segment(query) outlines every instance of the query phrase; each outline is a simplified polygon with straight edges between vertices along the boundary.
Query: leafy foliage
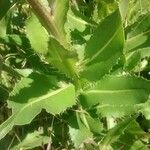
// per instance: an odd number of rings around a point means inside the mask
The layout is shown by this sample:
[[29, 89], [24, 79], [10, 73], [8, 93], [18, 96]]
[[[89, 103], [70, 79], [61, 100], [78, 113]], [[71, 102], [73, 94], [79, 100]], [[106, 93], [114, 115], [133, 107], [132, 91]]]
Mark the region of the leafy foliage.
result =
[[150, 69], [150, 10], [149, 0], [90, 0], [35, 0], [19, 1], [0, 0], [0, 106], [0, 147], [3, 149], [10, 149], [14, 150], [19, 149], [65, 149], [94, 150], [121, 149], [132, 150], [141, 149], [145, 150], [149, 149], [150, 109], [150, 79], [149, 75]]
[[[93, 80], [99, 79], [104, 75], [109, 72], [114, 64], [112, 63], [116, 63], [115, 60], [116, 60], [121, 56], [123, 48], [124, 40], [123, 32], [122, 28], [121, 19], [119, 12], [119, 10], [118, 10], [112, 14], [104, 19], [105, 20], [101, 23], [100, 24], [95, 31], [95, 32], [88, 42], [85, 48], [85, 66], [84, 71], [83, 71], [81, 76], [88, 79]], [[111, 28], [109, 28], [110, 22], [111, 24]], [[118, 43], [117, 45], [116, 47], [116, 43]], [[93, 46], [94, 44], [94, 48]], [[110, 50], [111, 48], [111, 52]]]
[[82, 93], [81, 103], [85, 108], [89, 108], [95, 105], [98, 105], [97, 108], [98, 113], [101, 113], [103, 117], [119, 117], [123, 115], [131, 114], [134, 112], [134, 108], [136, 104], [143, 103], [147, 101], [150, 93], [150, 82], [147, 81], [142, 79], [128, 76], [119, 76], [121, 77], [113, 76], [108, 76], [110, 77], [106, 77], [98, 82], [96, 84], [94, 87]]
[[[12, 116], [5, 122], [1, 126], [1, 131], [0, 138], [3, 138], [9, 131], [15, 125], [22, 125], [30, 123], [36, 115], [40, 113], [42, 109], [46, 109], [46, 111], [53, 114], [57, 114], [60, 113], [69, 107], [75, 104], [75, 93], [73, 85], [67, 85], [57, 90], [53, 90], [55, 86], [56, 85], [52, 85], [55, 84], [55, 79], [53, 78], [38, 74], [31, 74], [28, 78], [24, 78], [17, 84], [12, 92], [9, 100], [8, 103], [9, 108], [12, 108]], [[60, 100], [64, 98], [64, 102], [60, 105]], [[40, 86], [42, 87], [40, 89], [39, 85]], [[20, 116], [24, 116], [23, 118]]]
[[32, 133], [29, 133], [21, 143], [16, 146], [12, 147], [11, 149], [13, 150], [22, 148], [25, 149], [30, 149], [40, 146], [40, 145], [48, 143], [49, 139], [49, 137], [48, 136], [44, 136], [41, 134], [44, 134], [40, 131], [36, 131]]
[[[27, 21], [26, 26], [26, 30], [28, 38], [29, 36], [30, 44], [31, 44], [33, 49], [37, 52], [43, 54], [47, 53], [48, 49], [48, 43], [47, 45], [48, 39], [48, 34], [44, 28], [42, 26], [38, 20], [35, 15], [32, 15]], [[39, 41], [38, 43], [37, 45], [37, 41]], [[31, 27], [35, 26], [34, 27], [34, 28]], [[38, 33], [37, 31], [38, 29]]]

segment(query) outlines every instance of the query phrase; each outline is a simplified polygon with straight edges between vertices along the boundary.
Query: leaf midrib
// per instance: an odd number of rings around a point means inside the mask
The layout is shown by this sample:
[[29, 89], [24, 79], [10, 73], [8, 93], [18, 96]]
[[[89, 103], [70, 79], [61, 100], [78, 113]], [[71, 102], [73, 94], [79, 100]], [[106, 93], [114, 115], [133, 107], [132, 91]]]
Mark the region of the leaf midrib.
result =
[[150, 33], [150, 30], [148, 30], [146, 31], [136, 35], [135, 36], [128, 39], [127, 38], [127, 42], [130, 42], [135, 39], [141, 36], [145, 36], [143, 35]]
[[66, 89], [70, 86], [71, 86], [71, 84], [63, 88], [59, 89], [56, 91], [54, 91], [45, 95], [40, 97], [33, 101], [26, 104], [25, 106], [21, 107], [21, 109], [19, 109], [19, 111], [15, 113], [19, 114], [20, 113], [25, 109], [30, 106], [34, 105], [35, 103], [39, 103], [39, 102], [44, 100], [52, 96], [56, 95], [60, 92]]
[[75, 21], [80, 23], [84, 25], [87, 25], [95, 27], [96, 25], [93, 24], [85, 21], [86, 20], [83, 20], [70, 14], [68, 14], [68, 18], [69, 17], [75, 20]]
[[49, 98], [51, 96], [57, 95], [58, 93], [66, 89], [72, 85], [70, 84], [62, 88], [45, 95], [38, 98], [39, 99], [32, 102], [26, 104], [28, 105], [23, 106], [23, 107], [13, 114], [12, 113], [12, 117], [11, 115], [9, 119], [8, 117], [9, 120], [5, 120], [8, 122], [10, 119], [12, 121], [7, 125], [6, 125], [2, 131], [0, 133], [0, 139], [1, 139], [8, 133], [7, 130], [11, 131], [10, 130], [12, 129], [8, 129], [14, 127], [12, 126], [19, 124], [17, 125], [21, 125], [19, 123], [18, 124], [16, 119], [21, 112], [28, 107], [33, 104], [46, 99], [47, 98]]
[[140, 89], [136, 88], [138, 89], [134, 88], [136, 89], [128, 89], [124, 90], [126, 89], [118, 90], [91, 90], [86, 92], [86, 94], [95, 93], [121, 93], [126, 92], [124, 93], [129, 92], [130, 92], [138, 90], [142, 90], [145, 91], [145, 89]]
[[139, 21], [136, 27], [135, 27], [133, 31], [137, 31], [136, 30], [141, 24], [149, 15], [150, 14], [146, 14], [140, 21], [140, 23]]
[[90, 63], [92, 61], [97, 57], [98, 57], [101, 52], [110, 44], [118, 32], [121, 28], [121, 24], [120, 27], [117, 28], [117, 29], [111, 37], [102, 47], [99, 51], [90, 58], [85, 61], [86, 64]]

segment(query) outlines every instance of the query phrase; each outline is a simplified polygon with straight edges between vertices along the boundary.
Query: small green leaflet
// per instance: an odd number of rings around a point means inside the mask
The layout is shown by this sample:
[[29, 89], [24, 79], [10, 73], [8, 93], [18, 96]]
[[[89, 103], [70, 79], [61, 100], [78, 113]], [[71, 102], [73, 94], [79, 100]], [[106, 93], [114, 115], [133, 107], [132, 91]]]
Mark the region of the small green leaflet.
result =
[[37, 18], [33, 13], [27, 21], [26, 24], [26, 29], [27, 37], [29, 38], [31, 46], [35, 51], [42, 54], [46, 54], [48, 50], [48, 34], [47, 32], [41, 24]]
[[119, 8], [123, 22], [125, 22], [126, 21], [129, 9], [129, 0], [120, 0], [119, 3]]
[[91, 21], [88, 17], [84, 16], [81, 12], [73, 7], [71, 7], [68, 12], [67, 15], [67, 20], [65, 24], [65, 29], [68, 41], [70, 41], [73, 45], [73, 49], [77, 50], [80, 53], [79, 47], [83, 47], [82, 48], [81, 52], [82, 54], [85, 48], [85, 44], [87, 40], [91, 36], [91, 32], [93, 32], [93, 28], [95, 28], [97, 24], [93, 21]]
[[81, 113], [74, 113], [76, 114], [72, 114], [69, 119], [68, 124], [69, 122], [69, 132], [71, 139], [73, 142], [76, 148], [77, 148], [85, 141], [93, 137], [93, 134], [92, 133], [83, 122], [81, 119], [80, 114]]
[[73, 31], [77, 30], [82, 33], [83, 32], [85, 31], [87, 27], [96, 27], [97, 23], [96, 25], [96, 22], [92, 21], [87, 17], [83, 15], [80, 11], [77, 10], [73, 7], [71, 7], [68, 12], [67, 15], [67, 21], [65, 25], [65, 29], [69, 32], [70, 31], [68, 30]]
[[126, 61], [124, 65], [124, 69], [128, 71], [134, 70], [136, 66], [138, 66], [139, 63], [141, 59], [141, 56], [139, 51], [134, 51], [136, 52], [131, 52], [126, 55]]
[[107, 150], [107, 149], [110, 145], [111, 144], [117, 140], [120, 136], [122, 133], [123, 135], [123, 133], [130, 123], [132, 123], [132, 121], [137, 117], [129, 117], [125, 119], [121, 122], [122, 123], [117, 124], [114, 128], [110, 129], [107, 134], [104, 138], [100, 144], [100, 150]]
[[145, 145], [142, 141], [138, 140], [136, 141], [135, 141], [131, 147], [131, 149], [129, 150], [149, 150], [149, 147]]
[[80, 100], [82, 105], [86, 108], [90, 108], [95, 105], [96, 105], [97, 113], [102, 115], [104, 117], [118, 117], [129, 114], [128, 115], [132, 114], [135, 110], [136, 103], [137, 104], [143, 103], [147, 101], [150, 93], [150, 82], [141, 78], [129, 76], [108, 76], [96, 83], [96, 85], [92, 88], [82, 93], [82, 96]]
[[126, 33], [127, 31], [127, 38], [125, 46], [125, 52], [127, 53], [134, 52], [138, 51], [140, 53], [141, 57], [141, 58], [148, 57], [150, 56], [150, 46], [149, 42], [150, 34], [150, 13], [148, 13], [148, 14], [140, 16], [137, 21], [133, 25], [128, 27]]
[[46, 57], [48, 62], [52, 63], [54, 66], [55, 67], [60, 71], [70, 77], [76, 77], [76, 70], [75, 61], [77, 61], [73, 58], [71, 58], [70, 59], [69, 54], [72, 52], [68, 50], [63, 47], [55, 38], [51, 37], [49, 39], [49, 49], [48, 53]]
[[75, 90], [73, 85], [71, 84], [65, 84], [61, 87], [57, 89], [57, 83], [56, 79], [52, 76], [48, 76], [36, 73], [32, 73], [28, 78], [22, 78], [20, 82], [16, 84], [11, 94], [10, 98], [8, 102], [9, 107], [12, 108], [12, 114], [0, 127], [0, 139], [1, 139], [11, 130], [14, 125], [20, 125], [29, 124], [34, 118], [34, 117], [40, 113], [42, 109], [46, 109], [47, 112], [55, 115], [60, 113], [64, 111], [69, 107], [73, 106], [76, 103], [75, 98]]
[[150, 56], [150, 46], [149, 42], [150, 34], [150, 13], [147, 13], [147, 14], [140, 16], [135, 23], [128, 27], [127, 28], [126, 30], [127, 34], [127, 39], [125, 44], [125, 48], [126, 62], [124, 66], [124, 69], [130, 71], [138, 71], [140, 70], [139, 66], [141, 65], [140, 63], [141, 59], [145, 58]]
[[85, 48], [85, 59], [83, 62], [83, 71], [81, 71], [81, 76], [82, 78], [86, 78], [90, 80], [97, 80], [99, 79], [111, 70], [111, 69], [116, 63], [119, 58], [122, 55], [124, 42], [124, 36], [121, 18], [118, 8], [116, 11], [104, 19], [98, 26], [93, 35], [87, 43], [86, 47]]
[[91, 116], [88, 112], [84, 111], [83, 112], [81, 111], [82, 112], [70, 113], [69, 114], [68, 122], [69, 124], [69, 129], [70, 137], [76, 148], [78, 148], [83, 142], [88, 141], [88, 139], [92, 138], [95, 133], [97, 135], [100, 134], [103, 129], [103, 127], [99, 119], [100, 118], [95, 118], [91, 117]]
[[150, 120], [150, 100], [147, 101], [147, 102], [140, 104], [135, 107], [137, 107], [137, 111], [138, 111], [144, 115], [147, 120]]
[[0, 28], [1, 26], [0, 31], [0, 37], [5, 37], [6, 35], [6, 24], [7, 22], [4, 17], [1, 21], [0, 19]]
[[91, 117], [87, 112], [87, 114], [83, 114], [83, 117], [81, 114], [82, 121], [84, 119], [85, 120], [86, 118], [86, 122], [90, 130], [93, 134], [101, 134], [103, 127], [102, 123], [101, 123], [99, 118], [95, 118]]
[[59, 32], [62, 34], [60, 35], [65, 35], [64, 25], [67, 19], [67, 12], [69, 8], [69, 0], [65, 0], [61, 1], [59, 0], [55, 0], [55, 2], [54, 7], [55, 5], [54, 10], [54, 21], [56, 25], [59, 30]]
[[28, 133], [24, 139], [19, 143], [11, 148], [11, 150], [15, 150], [19, 149], [17, 150], [22, 149], [26, 150], [28, 149], [32, 149], [36, 147], [41, 146], [48, 143], [49, 141], [49, 139], [50, 137], [46, 135], [44, 135], [44, 133], [40, 131], [35, 131], [32, 133]]
[[95, 6], [94, 15], [93, 14], [94, 18], [94, 19], [98, 20], [96, 22], [100, 20], [101, 20], [106, 17], [117, 9], [118, 5], [116, 1], [114, 0], [108, 0], [110, 1], [103, 0], [99, 0], [95, 2], [99, 3]]
[[[142, 140], [147, 133], [144, 131], [136, 120], [136, 119], [132, 121], [127, 125], [127, 127], [122, 132], [118, 132], [120, 133], [120, 137], [118, 133], [118, 139], [117, 137], [115, 141], [112, 141], [112, 144], [111, 144], [113, 148], [113, 149], [117, 149], [117, 150], [121, 148], [122, 147], [124, 147], [125, 150], [130, 150], [132, 146], [136, 140]], [[124, 119], [122, 122], [124, 122], [125, 118]], [[115, 139], [114, 137], [113, 139]]]
[[[129, 10], [127, 17], [127, 21], [128, 25], [130, 25], [136, 22], [137, 21], [139, 16], [144, 15], [150, 12], [150, 1], [148, 0], [133, 0], [129, 1], [129, 8], [130, 12]], [[137, 24], [139, 23], [138, 21]]]

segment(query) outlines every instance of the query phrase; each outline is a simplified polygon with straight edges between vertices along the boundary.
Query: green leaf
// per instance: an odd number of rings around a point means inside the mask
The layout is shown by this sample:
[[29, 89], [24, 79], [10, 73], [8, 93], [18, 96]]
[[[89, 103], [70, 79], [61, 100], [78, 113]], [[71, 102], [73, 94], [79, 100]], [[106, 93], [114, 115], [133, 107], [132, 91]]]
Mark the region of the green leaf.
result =
[[142, 15], [144, 15], [148, 13], [149, 11], [150, 13], [150, 1], [148, 0], [131, 0], [133, 1], [129, 1], [129, 10], [130, 10], [128, 14], [127, 19], [128, 25], [130, 25], [136, 22], [138, 17]]
[[[116, 63], [119, 57], [122, 55], [124, 42], [124, 37], [122, 25], [121, 18], [119, 11], [119, 9], [112, 14], [104, 19], [99, 25], [95, 31], [93, 35], [87, 43], [85, 50], [85, 59], [82, 64], [86, 65], [81, 67], [83, 67], [83, 71], [81, 72], [81, 76], [90, 80], [97, 80], [110, 71], [111, 69]], [[110, 26], [111, 24], [111, 28]]]
[[57, 27], [61, 33], [62, 34], [64, 35], [65, 34], [64, 25], [67, 19], [67, 14], [69, 7], [69, 0], [65, 0], [61, 1], [60, 0], [56, 0], [54, 6], [55, 4], [54, 13], [54, 22], [55, 22]]
[[97, 105], [96, 109], [98, 114], [100, 113], [102, 116], [113, 117], [111, 116], [119, 117], [123, 115], [128, 115], [134, 112], [135, 110], [135, 105], [138, 104], [143, 103], [147, 100], [150, 93], [150, 82], [146, 80], [140, 78], [129, 76], [108, 76], [96, 83], [96, 85], [90, 89], [82, 93], [82, 96], [80, 100], [81, 104], [86, 108], [90, 108], [95, 105]]
[[24, 150], [31, 149], [35, 148], [36, 147], [44, 145], [48, 143], [50, 137], [43, 135], [43, 132], [39, 131], [35, 131], [32, 133], [28, 133], [24, 139], [18, 144], [12, 147], [11, 150], [24, 149]]
[[130, 123], [126, 129], [125, 129], [124, 133], [126, 134], [126, 133], [131, 135], [131, 134], [136, 137], [139, 136], [139, 137], [144, 135], [146, 133], [144, 131], [136, 120], [134, 120], [131, 122]]
[[7, 25], [5, 18], [1, 20], [0, 21], [0, 27], [1, 25], [0, 31], [0, 35], [1, 37], [5, 37], [6, 35], [6, 23]]
[[72, 3], [75, 8], [80, 11], [83, 15], [89, 17], [87, 18], [91, 18], [93, 14], [95, 3], [97, 1], [89, 1], [81, 0], [77, 0], [77, 1]]
[[70, 107], [75, 104], [75, 90], [73, 85], [71, 84], [65, 84], [57, 90], [56, 85], [55, 77], [42, 75], [42, 74], [33, 73], [27, 78], [22, 78], [20, 82], [16, 84], [15, 88], [14, 89], [11, 94], [10, 98], [8, 102], [8, 106], [13, 109], [12, 110], [12, 116], [9, 117], [0, 127], [0, 139], [1, 139], [11, 130], [14, 125], [20, 125], [29, 124], [33, 119], [36, 115], [40, 113], [42, 109], [44, 109], [49, 113], [54, 114], [58, 114], [64, 111], [69, 107]]
[[50, 37], [49, 42], [49, 49], [47, 57], [47, 61], [51, 63], [60, 71], [68, 76], [72, 78], [76, 77], [76, 74], [77, 70], [76, 72], [75, 62], [74, 58], [72, 58], [68, 55], [71, 54], [71, 51], [66, 50], [55, 38]]
[[150, 31], [150, 12], [148, 13], [146, 13], [146, 14], [139, 17], [138, 17], [136, 22], [130, 26], [128, 26], [126, 30], [127, 32], [127, 37], [128, 39], [136, 36], [142, 34], [140, 35], [144, 35], [150, 32], [149, 29]]
[[136, 106], [138, 111], [144, 115], [147, 120], [150, 120], [150, 100], [148, 100], [148, 101], [142, 104], [139, 104]]
[[125, 49], [126, 53], [132, 52], [135, 51], [139, 51], [141, 55], [142, 58], [147, 57], [145, 56], [149, 57], [150, 55], [149, 56], [150, 46], [149, 42], [150, 34], [150, 13], [147, 14], [142, 16], [138, 18], [137, 22], [135, 22], [132, 26], [131, 25], [127, 31], [128, 32], [127, 35], [127, 39]]
[[135, 23], [127, 28], [127, 38], [126, 42], [125, 47], [126, 62], [124, 67], [129, 71], [131, 71], [131, 70], [135, 72], [139, 71], [143, 69], [144, 68], [140, 67], [142, 68], [138, 67], [143, 65], [141, 64], [140, 63], [141, 59], [145, 58], [146, 57], [150, 57], [150, 46], [149, 42], [150, 34], [150, 13], [147, 13], [147, 14], [140, 16]]
[[[84, 16], [81, 12], [73, 7], [71, 7], [68, 12], [67, 15], [67, 21], [65, 25], [65, 30], [67, 34], [67, 37], [68, 41], [72, 42], [74, 47], [74, 49], [76, 49], [75, 44], [79, 44], [81, 47], [81, 44], [85, 43], [87, 39], [91, 36], [91, 32], [93, 31], [93, 27], [94, 28], [98, 25], [93, 21], [91, 21], [88, 17]], [[83, 49], [82, 52], [84, 49], [83, 47]]]
[[147, 48], [142, 48], [137, 50], [140, 52], [141, 56], [141, 58], [150, 57], [150, 47], [145, 47]]
[[136, 120], [132, 120], [134, 121], [131, 121], [125, 129], [120, 135], [118, 139], [117, 141], [116, 139], [116, 142], [112, 144], [113, 148], [116, 149], [121, 149], [119, 148], [124, 147], [125, 150], [130, 150], [130, 149], [135, 141], [138, 139], [141, 140], [139, 139], [144, 139], [142, 138], [146, 135], [146, 131], [145, 133], [139, 124]]
[[93, 134], [100, 134], [103, 128], [99, 118], [97, 117], [92, 117], [88, 112], [84, 111], [82, 112], [81, 110], [80, 117], [81, 120], [85, 125]]
[[28, 20], [27, 19], [26, 26], [26, 33], [28, 38], [29, 38], [31, 46], [35, 51], [42, 54], [46, 54], [48, 50], [48, 37], [49, 37], [47, 32], [41, 24], [35, 15], [32, 14]]
[[95, 12], [97, 12], [98, 21], [99, 20], [101, 20], [116, 10], [118, 5], [117, 4], [115, 0], [107, 0], [109, 1], [103, 0], [98, 0], [97, 3], [97, 5], [95, 7]]
[[83, 110], [80, 111], [75, 113], [69, 113], [69, 118], [67, 119], [68, 121], [69, 127], [69, 131], [71, 139], [73, 142], [76, 148], [77, 148], [82, 144], [84, 143], [82, 142], [89, 142], [87, 141], [92, 139], [89, 139], [93, 137], [93, 135], [97, 135], [101, 134], [101, 133], [103, 129], [102, 123], [100, 122], [99, 118], [92, 117], [89, 113]]
[[93, 137], [92, 133], [91, 132], [83, 122], [80, 116], [80, 113], [76, 113], [75, 115], [71, 115], [69, 119], [69, 132], [71, 139], [73, 142], [76, 148], [77, 148], [84, 142], [89, 139]]
[[121, 15], [123, 21], [127, 21], [126, 20], [128, 14], [129, 4], [129, 0], [120, 0], [119, 3], [119, 7]]
[[134, 37], [127, 40], [126, 45], [126, 51], [129, 52], [130, 52], [140, 49], [147, 47], [149, 47], [148, 38], [150, 36], [150, 32], [147, 32], [140, 34]]
[[89, 127], [90, 131], [94, 134], [101, 134], [103, 128], [99, 118], [92, 118], [89, 114], [85, 114], [85, 119], [88, 121], [86, 121]]
[[106, 150], [109, 146], [110, 144], [114, 142], [119, 138], [122, 133], [123, 135], [123, 133], [128, 126], [135, 118], [136, 117], [131, 117], [127, 118], [120, 123], [115, 126], [115, 127], [109, 130], [107, 134], [104, 138], [100, 144], [100, 149], [102, 150]]
[[124, 69], [130, 71], [134, 69], [139, 63], [141, 59], [141, 56], [139, 51], [135, 51], [135, 52], [128, 53], [128, 55], [126, 57], [126, 61], [124, 65]]
[[130, 150], [139, 150], [137, 149], [142, 150], [149, 150], [148, 146], [147, 146], [139, 140], [135, 141], [133, 145], [132, 145]]
[[68, 27], [70, 31], [71, 29], [72, 31], [76, 29], [81, 32], [83, 32], [86, 28], [87, 26], [91, 27], [95, 27], [96, 25], [96, 23], [95, 22], [90, 20], [89, 18], [85, 16], [79, 11], [72, 7], [71, 7], [68, 12], [67, 15], [67, 22], [65, 26], [68, 31]]

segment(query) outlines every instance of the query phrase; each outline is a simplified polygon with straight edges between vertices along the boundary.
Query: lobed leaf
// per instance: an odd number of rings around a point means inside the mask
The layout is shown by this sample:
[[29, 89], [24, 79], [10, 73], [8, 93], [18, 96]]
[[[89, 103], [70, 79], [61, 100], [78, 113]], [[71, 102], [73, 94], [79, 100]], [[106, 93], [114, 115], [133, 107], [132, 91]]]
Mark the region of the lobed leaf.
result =
[[49, 43], [49, 50], [47, 56], [47, 61], [48, 61], [54, 65], [57, 69], [68, 76], [72, 78], [76, 76], [76, 70], [75, 63], [75, 59], [70, 57], [71, 51], [68, 50], [63, 47], [55, 38], [51, 37], [50, 37], [49, 41], [48, 45]]
[[67, 19], [67, 14], [69, 7], [69, 0], [65, 0], [61, 1], [59, 0], [55, 0], [55, 5], [54, 3], [55, 7], [53, 8], [54, 10], [54, 22], [55, 22], [57, 27], [61, 33], [61, 34], [65, 35], [65, 33], [64, 26]]
[[78, 113], [74, 114], [76, 115], [71, 115], [70, 119], [69, 120], [69, 132], [71, 139], [73, 142], [75, 147], [77, 148], [85, 141], [93, 137], [93, 134], [92, 133], [83, 122], [80, 117], [80, 114]]
[[116, 10], [118, 6], [116, 1], [114, 0], [107, 1], [103, 0], [98, 0], [97, 3], [97, 5], [95, 7], [95, 12], [97, 13], [94, 14], [94, 18], [97, 18], [99, 22], [100, 19], [101, 20]]
[[7, 24], [5, 19], [4, 17], [1, 21], [0, 19], [0, 24], [1, 28], [0, 29], [0, 35], [1, 37], [5, 37], [6, 35], [6, 24]]
[[142, 104], [139, 104], [135, 107], [137, 107], [137, 111], [138, 111], [144, 115], [147, 120], [150, 120], [150, 100], [146, 101], [146, 102]]
[[126, 62], [124, 66], [128, 71], [134, 70], [134, 72], [136, 68], [139, 68], [139, 63], [143, 58], [148, 57], [150, 56], [150, 46], [149, 42], [150, 34], [150, 13], [147, 13], [147, 14], [140, 16], [134, 24], [128, 27], [127, 28], [127, 38], [126, 42], [125, 47]]
[[22, 149], [26, 150], [28, 149], [32, 149], [36, 147], [41, 146], [48, 143], [49, 141], [49, 137], [45, 135], [42, 135], [44, 134], [40, 131], [35, 131], [32, 133], [28, 133], [24, 139], [18, 144], [12, 147], [11, 150]]
[[127, 53], [135, 51], [139, 51], [142, 57], [142, 58], [148, 56], [146, 57], [150, 56], [149, 54], [150, 48], [149, 40], [150, 36], [150, 13], [146, 13], [148, 14], [142, 16], [138, 18], [137, 22], [130, 27], [128, 28], [132, 31], [128, 31], [127, 35], [127, 39], [126, 43], [125, 50]]
[[119, 10], [117, 10], [109, 16], [104, 19], [98, 26], [93, 35], [87, 43], [85, 50], [85, 58], [83, 70], [81, 73], [81, 77], [86, 78], [90, 80], [97, 80], [101, 78], [103, 76], [110, 71], [110, 70], [116, 63], [119, 57], [122, 55], [124, 42], [124, 37], [123, 30], [120, 13], [119, 14]]
[[128, 25], [130, 25], [136, 22], [138, 17], [144, 14], [144, 15], [148, 13], [149, 11], [150, 13], [150, 1], [148, 0], [141, 0], [143, 1], [139, 0], [141, 1], [137, 0], [131, 0], [133, 1], [129, 1], [129, 8], [130, 12], [129, 10], [127, 17], [127, 21]]
[[141, 59], [141, 55], [139, 51], [135, 51], [135, 52], [128, 53], [126, 56], [126, 61], [124, 65], [124, 69], [128, 71], [134, 70], [136, 66], [138, 66], [139, 63]]
[[35, 51], [42, 54], [46, 54], [48, 50], [48, 39], [49, 37], [47, 32], [36, 17], [36, 16], [32, 14], [28, 20], [27, 19], [26, 26], [26, 33], [28, 38], [29, 38], [31, 46]]
[[106, 150], [109, 146], [111, 144], [116, 141], [125, 130], [128, 126], [135, 118], [136, 117], [129, 117], [127, 118], [120, 123], [118, 124], [113, 128], [109, 130], [107, 134], [104, 138], [100, 144], [100, 149], [102, 150]]
[[126, 21], [129, 9], [129, 0], [120, 0], [119, 3], [119, 7], [122, 19], [124, 22]]
[[[65, 30], [67, 34], [67, 37], [68, 41], [72, 42], [74, 47], [74, 49], [76, 49], [75, 44], [79, 44], [80, 47], [82, 45], [80, 44], [85, 44], [87, 40], [91, 36], [91, 32], [92, 33], [94, 28], [95, 28], [97, 24], [93, 21], [91, 21], [88, 17], [84, 16], [81, 12], [73, 7], [71, 7], [68, 12], [67, 15], [67, 22], [65, 24]], [[83, 47], [83, 49], [82, 52], [84, 49]]]
[[129, 150], [131, 149], [132, 145], [134, 145], [134, 143], [137, 139], [140, 140], [146, 135], [146, 132], [144, 131], [136, 120], [132, 120], [131, 123], [130, 121], [126, 128], [121, 131], [123, 132], [119, 132], [120, 134], [119, 136], [119, 133], [117, 137], [119, 137], [115, 140], [111, 142], [113, 143], [111, 144], [114, 150], [115, 149], [121, 149], [119, 148], [124, 147], [124, 149]]
[[136, 141], [135, 141], [131, 147], [131, 149], [129, 150], [138, 150], [136, 149], [145, 150], [149, 150], [149, 147], [139, 140], [138, 140]]
[[72, 84], [68, 84], [68, 85], [64, 84], [64, 86], [58, 89], [57, 90], [56, 85], [55, 78], [51, 76], [46, 76], [41, 74], [33, 73], [27, 78], [22, 78], [20, 82], [16, 84], [15, 88], [14, 89], [11, 94], [10, 98], [8, 102], [9, 107], [12, 108], [12, 116], [9, 117], [0, 127], [0, 139], [1, 139], [11, 130], [14, 125], [20, 125], [29, 124], [33, 119], [36, 115], [40, 113], [42, 109], [46, 109], [47, 112], [53, 114], [58, 114], [64, 111], [69, 107], [70, 107], [75, 104], [75, 90], [73, 85]]
[[143, 103], [147, 101], [150, 93], [150, 82], [146, 80], [140, 78], [129, 76], [108, 76], [96, 83], [96, 85], [92, 88], [88, 90], [83, 92], [80, 101], [82, 105], [86, 108], [90, 108], [93, 106], [97, 105], [96, 109], [98, 114], [100, 114], [104, 117], [110, 117], [114, 116], [115, 117], [119, 117], [123, 115], [128, 115], [132, 114], [135, 110], [135, 105], [138, 104]]

